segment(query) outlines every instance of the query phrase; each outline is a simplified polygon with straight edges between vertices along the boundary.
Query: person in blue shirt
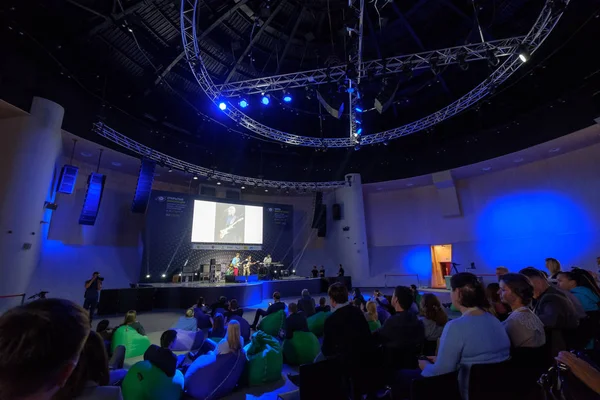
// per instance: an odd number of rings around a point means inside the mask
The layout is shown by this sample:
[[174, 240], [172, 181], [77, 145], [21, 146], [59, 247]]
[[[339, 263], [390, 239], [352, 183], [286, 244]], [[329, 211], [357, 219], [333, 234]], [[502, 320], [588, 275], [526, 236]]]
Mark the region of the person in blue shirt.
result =
[[179, 318], [179, 320], [173, 325], [171, 329], [178, 329], [188, 331], [193, 331], [193, 332], [197, 331], [197, 321], [194, 315], [194, 309], [188, 309], [185, 316]]
[[562, 290], [569, 291], [575, 295], [582, 305], [585, 312], [597, 311], [599, 310], [600, 296], [600, 289], [591, 275], [588, 271], [578, 268], [574, 268], [569, 272], [564, 271], [559, 273], [557, 277], [558, 285]]

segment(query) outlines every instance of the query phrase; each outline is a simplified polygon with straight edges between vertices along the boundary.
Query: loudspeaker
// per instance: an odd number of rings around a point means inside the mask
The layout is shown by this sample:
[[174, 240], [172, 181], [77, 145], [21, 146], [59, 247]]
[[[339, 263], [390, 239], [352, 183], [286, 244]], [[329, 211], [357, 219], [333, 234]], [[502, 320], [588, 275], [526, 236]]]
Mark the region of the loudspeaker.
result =
[[145, 213], [151, 193], [156, 163], [154, 160], [142, 159], [138, 177], [136, 189], [133, 200], [131, 209], [133, 213]]
[[78, 167], [70, 165], [64, 165], [61, 170], [61, 171], [57, 187], [57, 192], [59, 193], [72, 194], [74, 190], [76, 184], [76, 180], [78, 175]]
[[214, 259], [210, 259], [210, 264], [211, 266], [216, 264], [216, 259], [212, 258]]
[[88, 179], [87, 189], [82, 209], [79, 220], [79, 224], [86, 225], [94, 225], [97, 217], [103, 192], [106, 177], [104, 175], [97, 173], [91, 173]]
[[318, 227], [320, 222], [322, 208], [323, 202], [323, 193], [321, 192], [316, 192], [315, 194], [314, 207], [314, 211], [313, 218], [311, 226], [313, 229]]
[[322, 204], [322, 210], [321, 214], [322, 214], [321, 220], [319, 225], [317, 228], [317, 237], [326, 237], [326, 206]]
[[232, 199], [239, 200], [240, 198], [240, 192], [235, 190], [227, 190], [225, 194], [227, 199]]
[[332, 216], [333, 220], [341, 220], [341, 205], [337, 203], [336, 203], [332, 205]]
[[216, 189], [215, 187], [207, 186], [202, 185], [200, 189], [200, 194], [202, 195], [216, 197]]

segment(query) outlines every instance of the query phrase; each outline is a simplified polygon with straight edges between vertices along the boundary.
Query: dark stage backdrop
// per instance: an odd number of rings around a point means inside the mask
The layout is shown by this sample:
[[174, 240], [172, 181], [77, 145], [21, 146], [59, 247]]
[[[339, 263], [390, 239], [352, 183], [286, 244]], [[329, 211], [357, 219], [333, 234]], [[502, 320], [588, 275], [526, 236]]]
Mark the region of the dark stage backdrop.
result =
[[[152, 191], [146, 214], [146, 220], [143, 238], [144, 241], [142, 263], [140, 270], [140, 282], [170, 282], [172, 275], [181, 272], [184, 267], [188, 268], [210, 263], [210, 259], [215, 258], [217, 263], [226, 268], [237, 251], [243, 256], [252, 255], [253, 260], [262, 261], [267, 254], [271, 254], [273, 262], [283, 262], [288, 268], [293, 260], [293, 206], [289, 205], [266, 203], [262, 204], [203, 196], [161, 191]], [[194, 203], [195, 199], [246, 205], [263, 206], [263, 241], [262, 250], [200, 250], [192, 249], [191, 236]], [[162, 278], [163, 273], [166, 277]]]

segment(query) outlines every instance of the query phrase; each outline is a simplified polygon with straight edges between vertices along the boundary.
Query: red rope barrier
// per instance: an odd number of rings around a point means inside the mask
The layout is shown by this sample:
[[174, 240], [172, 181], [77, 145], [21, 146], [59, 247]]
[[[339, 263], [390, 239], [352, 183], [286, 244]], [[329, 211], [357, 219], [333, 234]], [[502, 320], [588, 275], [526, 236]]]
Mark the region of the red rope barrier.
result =
[[0, 296], [0, 298], [5, 298], [20, 297], [25, 296], [25, 293], [20, 293], [22, 294], [8, 295]]

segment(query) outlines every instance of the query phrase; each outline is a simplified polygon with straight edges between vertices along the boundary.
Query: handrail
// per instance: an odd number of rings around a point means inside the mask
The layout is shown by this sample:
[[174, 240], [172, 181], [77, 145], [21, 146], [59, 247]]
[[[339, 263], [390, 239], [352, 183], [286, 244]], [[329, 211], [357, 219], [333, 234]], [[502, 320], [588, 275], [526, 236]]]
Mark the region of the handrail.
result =
[[25, 296], [27, 294], [23, 293], [19, 293], [21, 294], [5, 295], [0, 295], [0, 299], [5, 298], [21, 297], [21, 305], [24, 304]]

